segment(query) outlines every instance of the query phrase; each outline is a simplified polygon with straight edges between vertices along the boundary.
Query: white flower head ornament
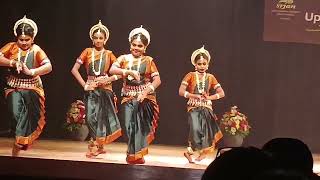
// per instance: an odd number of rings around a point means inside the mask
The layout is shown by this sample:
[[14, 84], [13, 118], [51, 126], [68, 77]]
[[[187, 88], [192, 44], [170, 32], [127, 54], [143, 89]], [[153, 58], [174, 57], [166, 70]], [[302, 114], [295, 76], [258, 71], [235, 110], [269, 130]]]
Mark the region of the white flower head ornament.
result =
[[[132, 30], [129, 34], [129, 38], [128, 39], [130, 43], [131, 41], [133, 36], [140, 33], [146, 37], [148, 41], [147, 45], [146, 45], [147, 47], [150, 43], [150, 35], [148, 31], [142, 27], [142, 25], [138, 28], [136, 28]], [[138, 38], [140, 38], [139, 36]]]
[[[33, 38], [35, 38], [38, 32], [38, 28], [36, 23], [32, 20], [27, 18], [26, 15], [24, 17], [16, 22], [13, 29], [14, 33], [14, 35], [17, 37], [18, 36], [17, 31], [16, 31], [19, 25], [24, 23], [29, 25], [34, 29], [34, 33]], [[22, 31], [22, 35], [24, 35], [24, 28]]]
[[98, 29], [98, 33], [101, 33], [101, 30], [105, 32], [106, 37], [105, 38], [104, 44], [106, 44], [106, 43], [109, 38], [109, 33], [110, 35], [108, 28], [100, 22], [102, 21], [100, 20], [99, 19], [99, 23], [92, 26], [89, 32], [90, 39], [93, 40], [93, 36], [94, 32]]
[[[211, 58], [210, 54], [204, 47], [203, 45], [201, 48], [194, 51], [191, 56], [191, 62], [195, 67], [196, 63], [196, 59], [194, 58], [198, 57], [196, 56], [203, 53], [204, 54], [208, 57], [208, 63], [210, 62]], [[201, 58], [203, 58], [202, 55]]]

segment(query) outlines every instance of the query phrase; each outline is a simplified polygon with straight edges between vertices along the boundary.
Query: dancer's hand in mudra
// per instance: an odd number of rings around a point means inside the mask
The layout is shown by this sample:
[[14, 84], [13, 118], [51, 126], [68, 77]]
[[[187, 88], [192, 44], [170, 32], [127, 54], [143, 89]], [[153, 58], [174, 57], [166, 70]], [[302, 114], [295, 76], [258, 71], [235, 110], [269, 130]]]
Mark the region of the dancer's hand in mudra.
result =
[[25, 65], [27, 64], [22, 64], [22, 72], [27, 75], [32, 76], [33, 76], [32, 71]]
[[128, 77], [130, 75], [131, 76], [138, 81], [140, 81], [140, 73], [137, 71], [133, 70], [129, 70], [127, 71]]
[[98, 86], [97, 82], [93, 81], [91, 82], [87, 82], [84, 87], [84, 90], [87, 91], [94, 90], [97, 86], [98, 88]]
[[210, 100], [210, 95], [209, 94], [204, 92], [203, 94], [202, 92], [202, 95], [203, 99], [208, 100]]
[[194, 94], [193, 97], [194, 99], [203, 100], [204, 96], [203, 98], [203, 95], [198, 94]]
[[23, 68], [23, 63], [22, 63], [18, 61], [16, 63], [15, 61], [16, 70], [18, 73], [19, 75], [22, 70]]

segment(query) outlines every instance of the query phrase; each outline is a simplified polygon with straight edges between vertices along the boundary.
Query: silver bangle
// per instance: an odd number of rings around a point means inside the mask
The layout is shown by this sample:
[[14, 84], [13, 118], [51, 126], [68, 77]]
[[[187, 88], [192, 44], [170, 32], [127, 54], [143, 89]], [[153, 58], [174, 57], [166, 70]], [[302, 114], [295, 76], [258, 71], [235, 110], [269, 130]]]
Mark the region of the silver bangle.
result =
[[127, 70], [125, 69], [122, 70], [122, 74], [125, 78]]
[[153, 85], [151, 85], [153, 84], [149, 85], [149, 87], [152, 91], [153, 93], [155, 90], [155, 89]]
[[187, 98], [189, 98], [186, 96], [190, 93], [187, 91], [184, 92], [184, 97]]
[[87, 84], [84, 85], [84, 90], [88, 90], [87, 89], [89, 85]]
[[10, 60], [9, 66], [12, 67], [13, 67], [13, 60]]
[[34, 76], [35, 74], [35, 69], [30, 69], [31, 73], [31, 76]]

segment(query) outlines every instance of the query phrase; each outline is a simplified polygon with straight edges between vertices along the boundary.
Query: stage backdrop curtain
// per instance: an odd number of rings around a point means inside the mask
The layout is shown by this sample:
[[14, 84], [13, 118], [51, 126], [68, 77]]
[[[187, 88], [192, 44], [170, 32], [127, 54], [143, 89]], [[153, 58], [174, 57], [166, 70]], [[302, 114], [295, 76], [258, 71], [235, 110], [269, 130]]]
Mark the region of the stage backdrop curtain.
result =
[[[162, 85], [157, 89], [160, 108], [160, 118], [156, 136], [155, 143], [174, 145], [187, 145], [188, 129], [186, 109], [186, 100], [178, 95], [178, 89], [181, 81], [185, 74], [195, 69], [190, 62], [190, 57], [192, 52], [203, 45], [210, 51], [213, 59], [210, 63], [209, 72], [213, 73], [226, 92], [226, 97], [214, 103], [214, 110], [219, 117], [233, 105], [237, 105], [243, 113], [247, 115], [253, 128], [248, 138], [245, 139], [245, 144], [259, 146], [274, 137], [284, 136], [300, 138], [314, 150], [320, 152], [319, 132], [320, 123], [318, 114], [320, 105], [320, 78], [319, 74], [320, 64], [320, 45], [312, 44], [264, 41], [263, 37], [264, 29], [264, 15], [265, 4], [264, 0], [144, 0], [92, 0], [88, 1], [70, 0], [34, 0], [32, 1], [5, 1], [1, 2], [0, 21], [0, 42], [1, 46], [14, 39], [12, 28], [16, 20], [22, 18], [25, 14], [36, 21], [39, 27], [39, 32], [35, 42], [43, 48], [53, 63], [53, 72], [43, 77], [43, 81], [46, 94], [46, 109], [47, 125], [41, 138], [61, 138], [63, 124], [68, 107], [75, 100], [83, 97], [83, 90], [72, 76], [70, 71], [76, 59], [84, 48], [89, 47], [92, 43], [88, 36], [89, 28], [100, 20], [110, 29], [110, 38], [107, 44], [107, 48], [113, 51], [116, 56], [129, 52], [128, 35], [131, 29], [142, 25], [151, 33], [151, 42], [147, 50], [147, 54], [151, 55], [156, 63], [161, 75]], [[1, 118], [0, 125], [1, 129], [6, 129], [8, 116], [3, 110], [7, 107], [1, 97]], [[115, 86], [115, 91], [119, 97], [121, 83], [117, 82]], [[300, 1], [294, 0], [298, 9]], [[126, 141], [123, 137], [120, 141]]]

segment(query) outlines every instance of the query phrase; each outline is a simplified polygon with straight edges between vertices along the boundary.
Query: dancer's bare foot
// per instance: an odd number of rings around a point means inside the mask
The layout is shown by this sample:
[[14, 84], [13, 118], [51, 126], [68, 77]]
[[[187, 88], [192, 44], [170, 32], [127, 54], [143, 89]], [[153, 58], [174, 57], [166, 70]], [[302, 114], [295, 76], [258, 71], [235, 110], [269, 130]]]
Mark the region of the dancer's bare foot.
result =
[[106, 154], [106, 152], [103, 147], [101, 149], [100, 146], [97, 150], [92, 152], [92, 156], [95, 157], [99, 155], [100, 154]]
[[202, 153], [194, 160], [199, 161], [200, 161], [206, 158], [206, 154], [204, 153]]
[[189, 163], [194, 163], [192, 159], [191, 154], [187, 152], [184, 152], [184, 155], [187, 159]]
[[95, 157], [94, 153], [96, 152], [94, 150], [96, 147], [93, 141], [89, 141], [88, 150], [86, 153], [86, 157], [89, 158]]
[[15, 157], [19, 156], [21, 149], [22, 151], [23, 146], [19, 144], [15, 143], [14, 144], [12, 150], [12, 156]]
[[127, 159], [129, 158], [127, 156], [126, 160], [128, 164], [144, 164], [145, 162], [144, 158], [143, 157], [132, 161]]
[[86, 154], [86, 157], [89, 158], [94, 158], [95, 156], [93, 153], [88, 151]]
[[102, 154], [106, 154], [106, 150], [102, 147], [103, 148], [98, 148], [98, 151], [97, 149], [96, 154], [99, 154], [97, 155]]
[[100, 154], [106, 154], [106, 149], [105, 151], [103, 145], [96, 145], [92, 142], [89, 142], [88, 149], [87, 154], [86, 152], [86, 157], [89, 158], [94, 158]]

